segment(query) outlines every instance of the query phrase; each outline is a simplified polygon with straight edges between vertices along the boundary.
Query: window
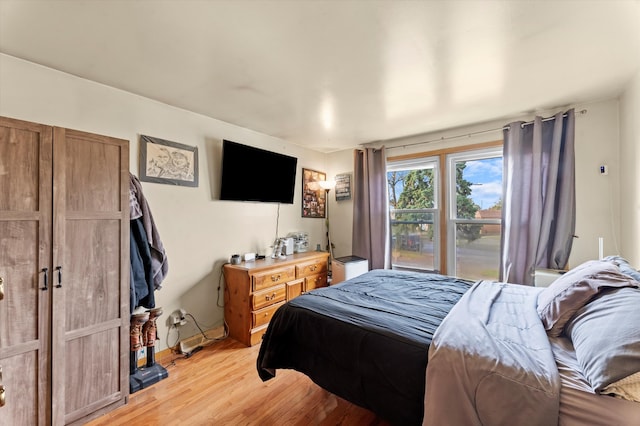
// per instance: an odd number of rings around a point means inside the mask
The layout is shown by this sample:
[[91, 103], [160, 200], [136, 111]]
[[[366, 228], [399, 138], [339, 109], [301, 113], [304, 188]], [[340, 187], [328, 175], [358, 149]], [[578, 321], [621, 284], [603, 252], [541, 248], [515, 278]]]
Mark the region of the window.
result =
[[499, 271], [502, 201], [502, 149], [489, 149], [447, 155], [449, 203], [448, 228], [448, 243], [449, 251], [447, 258], [449, 274], [470, 279], [498, 279]]
[[439, 181], [438, 158], [426, 158], [424, 159], [400, 161], [388, 164], [387, 171], [389, 194], [392, 264], [392, 268], [401, 269], [435, 270], [439, 269], [439, 224], [440, 212], [438, 206]]
[[470, 279], [498, 279], [501, 230], [502, 176], [502, 142], [495, 142], [472, 147], [442, 151], [418, 158], [389, 158], [387, 166], [391, 233], [392, 265], [394, 269], [428, 270]]

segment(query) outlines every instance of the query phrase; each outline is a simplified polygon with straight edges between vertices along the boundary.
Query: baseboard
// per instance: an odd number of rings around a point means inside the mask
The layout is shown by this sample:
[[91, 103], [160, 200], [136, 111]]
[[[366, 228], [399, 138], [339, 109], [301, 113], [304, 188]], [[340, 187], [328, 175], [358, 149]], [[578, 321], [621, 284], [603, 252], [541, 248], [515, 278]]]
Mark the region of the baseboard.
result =
[[[193, 352], [195, 348], [201, 348], [212, 344], [215, 340], [220, 338], [224, 336], [224, 327], [220, 326], [215, 328], [204, 331], [204, 335], [200, 333], [188, 338], [181, 340], [178, 345], [178, 350], [183, 354], [189, 354]], [[205, 334], [208, 338], [204, 337]]]
[[[208, 340], [200, 333], [180, 341], [175, 346], [164, 349], [155, 353], [156, 360], [162, 360], [166, 358], [171, 358], [173, 355], [183, 353], [189, 353], [193, 351], [193, 349], [199, 346], [207, 346], [214, 342], [214, 340]], [[224, 337], [225, 331], [224, 326], [220, 326], [204, 331], [205, 335], [211, 339], [219, 339]], [[146, 364], [146, 356], [141, 356], [138, 360], [138, 367], [144, 367]]]

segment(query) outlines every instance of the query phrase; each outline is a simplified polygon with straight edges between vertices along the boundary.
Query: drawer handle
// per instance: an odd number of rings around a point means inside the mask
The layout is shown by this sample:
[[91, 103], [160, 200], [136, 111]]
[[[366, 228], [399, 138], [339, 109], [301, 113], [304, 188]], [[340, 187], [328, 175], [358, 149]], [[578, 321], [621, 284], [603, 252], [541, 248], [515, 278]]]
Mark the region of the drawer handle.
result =
[[273, 275], [271, 276], [271, 280], [274, 282], [279, 281], [281, 277], [281, 274], [277, 274], [279, 275]]
[[317, 269], [317, 265], [312, 265], [311, 267], [310, 265], [310, 270], [313, 271], [315, 271]]
[[264, 316], [264, 317], [268, 317], [269, 315], [269, 313], [265, 313]]
[[266, 295], [265, 297], [266, 301], [269, 301], [275, 299], [276, 295], [276, 293], [271, 294], [273, 295]]

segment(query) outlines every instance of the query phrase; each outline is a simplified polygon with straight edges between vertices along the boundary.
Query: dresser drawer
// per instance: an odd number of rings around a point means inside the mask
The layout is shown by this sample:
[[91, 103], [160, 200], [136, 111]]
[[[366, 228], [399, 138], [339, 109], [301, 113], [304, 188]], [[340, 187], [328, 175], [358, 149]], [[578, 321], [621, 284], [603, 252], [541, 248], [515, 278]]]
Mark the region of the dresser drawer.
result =
[[304, 287], [304, 283], [305, 279], [298, 279], [298, 280], [287, 282], [286, 287], [286, 300], [288, 301], [302, 294]]
[[296, 278], [295, 273], [295, 267], [293, 266], [283, 268], [273, 269], [263, 272], [258, 272], [252, 275], [252, 287], [253, 291], [258, 291], [278, 284], [282, 284]]
[[251, 306], [252, 310], [257, 310], [276, 303], [286, 300], [287, 288], [285, 284], [281, 284], [258, 292], [253, 293], [251, 297]]
[[304, 291], [307, 292], [320, 287], [327, 287], [327, 273], [323, 273], [309, 276], [305, 278], [305, 286]]
[[258, 327], [267, 324], [271, 319], [276, 310], [286, 302], [282, 302], [259, 310], [252, 311], [253, 327]]
[[296, 276], [299, 278], [317, 274], [326, 273], [327, 271], [327, 263], [326, 259], [324, 260], [318, 260], [310, 261], [302, 263], [296, 265]]
[[265, 334], [268, 327], [268, 323], [259, 327], [255, 328], [250, 331], [249, 341], [248, 345], [251, 346], [261, 343], [264, 334]]

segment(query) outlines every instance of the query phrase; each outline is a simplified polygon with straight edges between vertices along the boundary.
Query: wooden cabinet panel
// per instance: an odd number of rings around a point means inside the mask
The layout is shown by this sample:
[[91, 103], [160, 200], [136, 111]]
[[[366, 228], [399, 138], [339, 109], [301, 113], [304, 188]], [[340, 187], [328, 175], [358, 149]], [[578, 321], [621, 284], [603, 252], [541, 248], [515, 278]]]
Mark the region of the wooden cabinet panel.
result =
[[125, 403], [129, 388], [128, 374], [129, 274], [128, 141], [0, 117], [0, 274], [4, 296], [0, 298], [0, 365], [7, 398], [5, 406], [0, 409], [0, 424], [41, 425], [84, 424], [87, 420]]
[[39, 287], [44, 284], [38, 282], [45, 276], [38, 270], [38, 223], [34, 221], [8, 221], [0, 221], [0, 276], [3, 280], [4, 298], [0, 302], [0, 348], [7, 348], [15, 345], [32, 343], [39, 340], [39, 301], [41, 296], [47, 296]]
[[284, 302], [300, 295], [306, 287], [314, 287], [326, 286], [327, 278], [327, 265], [328, 253], [321, 252], [298, 253], [290, 256], [284, 260], [268, 258], [234, 265], [228, 264], [224, 265], [225, 288], [225, 320], [228, 324], [230, 336], [248, 346], [254, 345], [260, 342], [274, 313]]
[[[129, 288], [129, 201], [128, 141], [68, 129], [54, 128], [53, 220], [54, 232], [52, 255], [56, 285], [62, 276], [61, 288], [55, 287], [53, 293], [52, 330], [52, 389], [53, 399], [52, 416], [54, 424], [84, 423], [88, 419], [125, 403], [129, 390], [128, 368]], [[83, 371], [84, 380], [73, 379]]]
[[[65, 326], [66, 332], [93, 326], [120, 318], [121, 310], [120, 301], [120, 293], [112, 290], [119, 288], [120, 270], [113, 265], [118, 265], [120, 261], [120, 251], [113, 248], [120, 248], [120, 222], [116, 220], [72, 219], [66, 221], [64, 257], [61, 262], [65, 294], [74, 296], [64, 298]], [[82, 252], [83, 262], [73, 261]], [[87, 309], [88, 306], [100, 306], [100, 309]], [[53, 280], [57, 280], [56, 274]]]
[[2, 368], [2, 383], [5, 389], [5, 406], [0, 408], [0, 425], [37, 425], [47, 424], [46, 420], [49, 416], [47, 412], [48, 408], [46, 404], [41, 404], [37, 393], [24, 392], [27, 389], [36, 391], [39, 387], [39, 379], [38, 375], [40, 354], [36, 351], [26, 351], [14, 356], [4, 357], [0, 360]]
[[90, 212], [106, 211], [115, 212], [120, 210], [121, 201], [120, 196], [120, 185], [114, 184], [119, 182], [121, 172], [120, 168], [121, 160], [121, 145], [117, 143], [111, 143], [110, 138], [69, 130], [65, 130], [64, 154], [66, 175], [65, 182], [65, 206], [67, 211], [72, 212], [79, 211]]
[[33, 212], [40, 212], [41, 202], [40, 194], [41, 181], [50, 177], [50, 170], [44, 170], [48, 165], [50, 169], [51, 129], [44, 126], [21, 122], [16, 127], [4, 120], [0, 124], [0, 193], [0, 211]]
[[[102, 401], [106, 398], [111, 399], [111, 402], [119, 400], [122, 391], [119, 375], [109, 373], [119, 371], [119, 353], [123, 349], [120, 345], [110, 343], [119, 341], [117, 328], [98, 332], [93, 332], [82, 336], [69, 338], [65, 345], [65, 352], [74, 355], [65, 358], [65, 385], [68, 391], [65, 395], [65, 423], [68, 424], [83, 418], [92, 412], [91, 406]], [[78, 359], [91, 360], [91, 362], [78, 363]], [[72, 392], [71, 389], [81, 389], [83, 392]]]
[[49, 352], [50, 348], [50, 318], [51, 288], [49, 279], [46, 290], [42, 290], [45, 276], [50, 279], [51, 264], [52, 174], [52, 129], [48, 126], [0, 117], [0, 220], [0, 273], [4, 296], [0, 302], [0, 368], [2, 372], [2, 382], [5, 389], [6, 405], [0, 409], [0, 424], [15, 425], [50, 425], [51, 404]]

